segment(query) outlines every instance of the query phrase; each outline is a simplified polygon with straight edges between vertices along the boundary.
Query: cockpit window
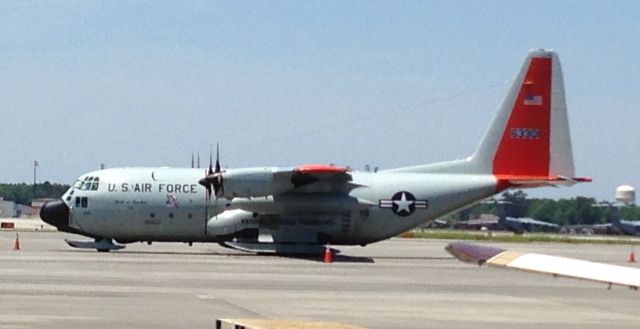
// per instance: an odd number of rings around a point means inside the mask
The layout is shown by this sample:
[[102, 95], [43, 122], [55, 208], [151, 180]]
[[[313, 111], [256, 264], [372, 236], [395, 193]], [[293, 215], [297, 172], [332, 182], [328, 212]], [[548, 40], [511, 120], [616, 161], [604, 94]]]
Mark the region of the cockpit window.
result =
[[74, 184], [75, 189], [76, 188], [85, 191], [90, 190], [94, 191], [98, 190], [99, 186], [99, 177], [89, 176], [88, 176], [83, 179], [78, 181]]
[[91, 190], [94, 191], [98, 190], [99, 180], [99, 178], [98, 177], [94, 177], [94, 179], [91, 185]]
[[93, 178], [94, 177], [90, 176], [85, 178], [81, 188], [81, 190], [86, 191], [84, 190], [89, 190], [91, 185], [91, 182]]

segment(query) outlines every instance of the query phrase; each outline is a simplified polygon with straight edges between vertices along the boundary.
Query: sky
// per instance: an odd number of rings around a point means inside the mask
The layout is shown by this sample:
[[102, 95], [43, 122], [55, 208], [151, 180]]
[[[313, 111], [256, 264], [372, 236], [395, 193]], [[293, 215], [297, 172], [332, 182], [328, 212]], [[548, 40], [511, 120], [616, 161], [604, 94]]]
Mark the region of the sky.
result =
[[462, 158], [472, 153], [496, 112], [527, 51], [534, 48], [549, 48], [558, 51], [563, 67], [576, 174], [593, 178], [593, 182], [568, 188], [548, 188], [526, 191], [530, 196], [556, 198], [585, 196], [612, 201], [615, 188], [622, 183], [640, 187], [640, 86], [640, 2], [632, 1], [103, 1], [0, 1], [0, 104], [2, 147], [0, 154], [0, 182], [33, 182], [33, 160], [39, 161], [37, 180], [71, 184], [81, 174], [106, 166], [190, 166], [192, 153], [199, 153], [205, 167], [211, 145], [220, 143], [221, 161], [224, 167], [291, 166], [308, 163], [331, 163], [360, 169], [365, 166], [390, 168]]

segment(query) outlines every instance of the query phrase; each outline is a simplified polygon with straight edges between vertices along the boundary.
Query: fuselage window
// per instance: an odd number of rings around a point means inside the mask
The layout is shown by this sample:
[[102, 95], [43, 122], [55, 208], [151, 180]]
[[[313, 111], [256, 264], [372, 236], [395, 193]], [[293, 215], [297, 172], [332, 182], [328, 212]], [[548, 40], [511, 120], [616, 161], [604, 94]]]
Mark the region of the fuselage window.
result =
[[87, 208], [88, 206], [88, 198], [86, 197], [76, 197], [75, 202], [76, 207]]

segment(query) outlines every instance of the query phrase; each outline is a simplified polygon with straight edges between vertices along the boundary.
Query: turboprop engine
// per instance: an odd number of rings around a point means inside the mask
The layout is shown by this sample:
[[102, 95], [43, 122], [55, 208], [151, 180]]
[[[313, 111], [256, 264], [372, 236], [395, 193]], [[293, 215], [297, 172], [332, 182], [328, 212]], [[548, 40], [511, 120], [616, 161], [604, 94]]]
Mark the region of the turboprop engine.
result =
[[207, 200], [211, 200], [211, 196], [226, 198], [230, 200], [234, 198], [250, 198], [276, 195], [322, 180], [324, 184], [320, 186], [316, 186], [313, 192], [332, 191], [332, 182], [344, 183], [351, 180], [351, 176], [347, 173], [350, 168], [338, 167], [331, 165], [322, 165], [314, 164], [301, 166], [294, 168], [287, 168], [269, 167], [222, 170], [219, 159], [219, 148], [216, 147], [215, 171], [211, 157], [206, 175], [197, 182], [206, 189]]
[[232, 210], [227, 210], [209, 219], [207, 223], [207, 230], [208, 234], [218, 237], [232, 237], [257, 236], [257, 232], [259, 225], [258, 216], [256, 214], [239, 209]]
[[213, 194], [217, 197], [223, 197], [229, 199], [240, 197], [248, 198], [268, 196], [285, 192], [295, 187], [294, 183], [289, 179], [277, 179], [276, 176], [278, 175], [277, 168], [265, 167], [267, 168], [253, 168], [235, 169], [224, 171], [213, 172], [200, 180], [199, 183], [209, 189], [213, 189]]
[[247, 197], [259, 197], [277, 194], [290, 190], [293, 186], [290, 180], [282, 179], [274, 179], [274, 168], [247, 168], [245, 169], [237, 169], [229, 170], [223, 173], [224, 181], [224, 188], [221, 196], [226, 198]]

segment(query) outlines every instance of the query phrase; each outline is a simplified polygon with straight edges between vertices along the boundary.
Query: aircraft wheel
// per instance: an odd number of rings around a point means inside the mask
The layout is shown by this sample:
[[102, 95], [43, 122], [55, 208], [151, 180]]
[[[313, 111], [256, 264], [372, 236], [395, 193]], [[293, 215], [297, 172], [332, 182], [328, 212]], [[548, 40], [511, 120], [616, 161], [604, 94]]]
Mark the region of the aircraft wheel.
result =
[[108, 252], [111, 250], [107, 249], [97, 249], [98, 252]]

